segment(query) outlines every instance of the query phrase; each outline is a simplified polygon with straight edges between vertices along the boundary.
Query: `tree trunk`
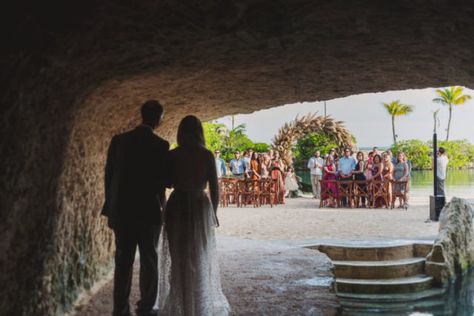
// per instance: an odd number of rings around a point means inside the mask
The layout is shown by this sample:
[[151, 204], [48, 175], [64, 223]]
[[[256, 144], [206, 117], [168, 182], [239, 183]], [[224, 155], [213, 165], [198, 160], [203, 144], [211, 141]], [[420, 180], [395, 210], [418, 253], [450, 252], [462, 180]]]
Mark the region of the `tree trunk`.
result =
[[449, 139], [450, 126], [451, 122], [452, 114], [452, 106], [453, 105], [449, 104], [449, 113], [448, 124], [446, 137], [446, 141], [450, 140]]
[[395, 116], [392, 116], [392, 124], [393, 140], [395, 146], [397, 143], [396, 139], [395, 126]]

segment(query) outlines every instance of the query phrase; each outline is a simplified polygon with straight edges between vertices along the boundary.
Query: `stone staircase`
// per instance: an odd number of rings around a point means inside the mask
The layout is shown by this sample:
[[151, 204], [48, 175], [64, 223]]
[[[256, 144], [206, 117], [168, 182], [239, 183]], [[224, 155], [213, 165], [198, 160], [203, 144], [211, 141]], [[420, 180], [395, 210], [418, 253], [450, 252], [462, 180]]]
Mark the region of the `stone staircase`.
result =
[[323, 252], [331, 259], [334, 266], [335, 282], [335, 288], [343, 310], [347, 314], [353, 315], [373, 313], [394, 313], [432, 308], [435, 304], [443, 304], [442, 297], [445, 289], [437, 287], [432, 277], [425, 274], [425, 267], [426, 257], [432, 248], [432, 243], [417, 243], [401, 242], [399, 243], [373, 244], [369, 243], [354, 245], [320, 245], [316, 247], [309, 247]]

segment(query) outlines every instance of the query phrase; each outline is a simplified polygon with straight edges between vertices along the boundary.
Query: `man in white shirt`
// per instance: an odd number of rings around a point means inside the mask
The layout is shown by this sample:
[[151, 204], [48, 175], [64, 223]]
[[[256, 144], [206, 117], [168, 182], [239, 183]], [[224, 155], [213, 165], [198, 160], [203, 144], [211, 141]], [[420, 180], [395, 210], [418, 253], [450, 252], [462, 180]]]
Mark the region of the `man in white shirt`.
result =
[[320, 197], [320, 181], [322, 178], [323, 159], [320, 157], [320, 153], [321, 152], [317, 151], [313, 154], [315, 155], [309, 159], [307, 167], [310, 169], [311, 182], [313, 194], [313, 197], [319, 199]]
[[445, 196], [445, 183], [447, 166], [449, 162], [449, 160], [447, 156], [446, 155], [444, 147], [440, 147], [438, 151], [437, 164], [437, 195], [440, 196]]

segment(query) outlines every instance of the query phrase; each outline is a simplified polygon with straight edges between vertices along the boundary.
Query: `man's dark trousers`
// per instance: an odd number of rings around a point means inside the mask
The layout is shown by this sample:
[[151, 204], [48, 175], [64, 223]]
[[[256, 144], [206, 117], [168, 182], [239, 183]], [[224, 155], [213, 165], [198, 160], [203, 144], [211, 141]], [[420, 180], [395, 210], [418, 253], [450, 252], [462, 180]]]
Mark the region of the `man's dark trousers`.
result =
[[157, 297], [158, 275], [158, 260], [157, 249], [160, 230], [160, 226], [147, 224], [117, 224], [114, 228], [116, 246], [115, 261], [114, 286], [114, 307], [113, 316], [127, 316], [131, 315], [130, 311], [129, 298], [131, 289], [133, 270], [133, 265], [137, 246], [140, 254], [140, 269], [139, 284], [141, 299], [138, 303], [137, 312], [139, 316], [157, 315], [157, 312], [153, 310]]

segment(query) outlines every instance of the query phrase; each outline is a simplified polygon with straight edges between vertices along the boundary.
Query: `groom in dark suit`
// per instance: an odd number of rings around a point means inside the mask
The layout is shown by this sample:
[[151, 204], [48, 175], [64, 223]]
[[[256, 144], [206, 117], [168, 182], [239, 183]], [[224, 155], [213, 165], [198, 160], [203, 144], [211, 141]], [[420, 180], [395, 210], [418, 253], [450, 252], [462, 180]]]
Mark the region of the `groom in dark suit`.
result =
[[114, 301], [113, 316], [126, 316], [131, 315], [129, 303], [134, 261], [137, 245], [140, 255], [140, 275], [139, 280], [141, 298], [137, 304], [137, 316], [157, 315], [157, 311], [153, 309], [157, 296], [158, 276], [157, 247], [161, 222], [161, 212], [165, 203], [165, 188], [166, 160], [169, 149], [169, 143], [153, 133], [161, 122], [163, 115], [163, 108], [158, 101], [150, 100], [143, 104], [141, 110], [142, 124], [130, 131], [113, 137], [109, 147], [105, 172], [105, 203], [101, 214], [108, 217], [109, 227], [114, 230], [116, 247], [115, 260], [114, 287], [113, 297]]

